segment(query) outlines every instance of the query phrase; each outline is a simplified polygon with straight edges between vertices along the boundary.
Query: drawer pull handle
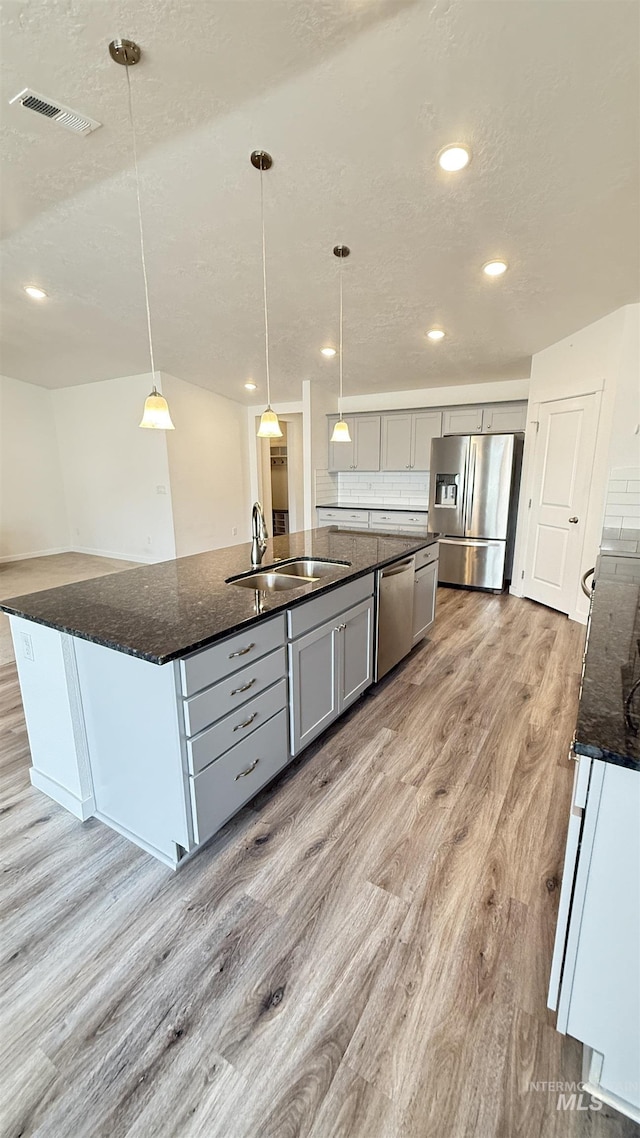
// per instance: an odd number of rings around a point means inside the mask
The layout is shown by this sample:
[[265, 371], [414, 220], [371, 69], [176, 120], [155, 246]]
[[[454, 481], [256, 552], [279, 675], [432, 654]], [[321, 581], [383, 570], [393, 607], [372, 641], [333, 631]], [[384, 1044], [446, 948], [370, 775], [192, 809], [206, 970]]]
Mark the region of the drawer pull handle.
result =
[[257, 716], [259, 712], [254, 712], [244, 721], [233, 728], [234, 732], [240, 729], [245, 728], [250, 725]]
[[255, 684], [256, 680], [257, 679], [253, 678], [245, 684], [231, 691], [229, 695], [233, 696], [248, 690]]
[[244, 655], [251, 651], [255, 646], [254, 641], [246, 647], [231, 653], [228, 658], [231, 659]]
[[247, 776], [256, 768], [260, 760], [257, 757], [250, 766], [245, 770], [241, 772], [235, 776], [235, 781]]

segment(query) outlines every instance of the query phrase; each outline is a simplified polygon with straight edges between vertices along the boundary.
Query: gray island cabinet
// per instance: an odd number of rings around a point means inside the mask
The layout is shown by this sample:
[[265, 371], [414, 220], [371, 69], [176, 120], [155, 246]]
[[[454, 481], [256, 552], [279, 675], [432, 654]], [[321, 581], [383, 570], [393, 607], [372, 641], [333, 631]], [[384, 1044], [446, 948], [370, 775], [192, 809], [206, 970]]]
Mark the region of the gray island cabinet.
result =
[[[36, 787], [81, 819], [97, 818], [173, 868], [203, 845], [314, 739], [360, 697], [373, 682], [376, 633], [375, 571], [419, 552], [425, 561], [437, 556], [437, 536], [360, 533], [323, 528], [273, 538], [268, 544], [264, 564], [282, 588], [255, 590], [250, 573], [250, 546], [239, 545], [3, 601], [2, 608], [9, 613], [32, 758], [31, 781]], [[301, 564], [318, 568], [316, 575], [284, 575]]]

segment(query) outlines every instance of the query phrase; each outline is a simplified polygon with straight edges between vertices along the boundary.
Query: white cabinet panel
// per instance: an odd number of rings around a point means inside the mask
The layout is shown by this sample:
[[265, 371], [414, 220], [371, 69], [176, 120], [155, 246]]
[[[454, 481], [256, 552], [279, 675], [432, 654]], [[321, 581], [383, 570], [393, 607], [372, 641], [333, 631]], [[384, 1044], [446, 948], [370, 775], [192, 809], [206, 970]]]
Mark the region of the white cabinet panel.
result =
[[483, 428], [483, 408], [479, 406], [462, 406], [457, 408], [443, 412], [443, 420], [442, 431], [443, 435], [454, 434], [468, 434], [481, 433]]
[[410, 470], [412, 459], [412, 415], [408, 413], [401, 415], [383, 415], [381, 433], [381, 469], [388, 471]]
[[413, 415], [411, 468], [416, 471], [430, 471], [431, 440], [442, 436], [442, 421], [443, 417], [441, 412], [418, 412]]
[[524, 431], [526, 427], [527, 409], [527, 403], [522, 404], [488, 407], [484, 409], [483, 418], [483, 433], [507, 433]]
[[376, 471], [380, 469], [380, 415], [344, 416], [349, 427], [351, 443], [331, 443], [330, 438], [338, 416], [333, 416], [328, 419], [329, 442], [328, 451], [328, 468], [330, 472], [361, 471]]

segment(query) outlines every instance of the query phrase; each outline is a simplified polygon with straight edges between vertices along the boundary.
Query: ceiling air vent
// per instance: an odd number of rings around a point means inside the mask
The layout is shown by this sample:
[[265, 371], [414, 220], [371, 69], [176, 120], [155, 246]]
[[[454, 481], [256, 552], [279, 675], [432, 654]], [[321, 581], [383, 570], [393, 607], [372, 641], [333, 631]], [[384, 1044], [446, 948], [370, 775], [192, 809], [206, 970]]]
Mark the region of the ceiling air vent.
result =
[[62, 104], [48, 99], [29, 88], [26, 88], [9, 100], [10, 104], [19, 103], [25, 108], [44, 116], [77, 134], [86, 135], [101, 126], [99, 122], [77, 112]]

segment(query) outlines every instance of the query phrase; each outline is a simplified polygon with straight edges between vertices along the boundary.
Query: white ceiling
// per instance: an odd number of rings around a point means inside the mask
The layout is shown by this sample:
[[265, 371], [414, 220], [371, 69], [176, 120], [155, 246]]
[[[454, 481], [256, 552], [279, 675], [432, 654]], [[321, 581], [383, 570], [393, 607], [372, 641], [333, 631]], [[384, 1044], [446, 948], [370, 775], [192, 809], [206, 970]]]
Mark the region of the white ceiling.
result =
[[[274, 167], [265, 177], [274, 400], [298, 398], [302, 378], [336, 385], [338, 364], [318, 354], [337, 334], [337, 262], [330, 250], [340, 240], [352, 247], [345, 269], [345, 394], [527, 376], [531, 354], [639, 295], [638, 171], [639, 105], [637, 0], [428, 0], [89, 0], [5, 0], [2, 18], [3, 274], [2, 371], [52, 388], [149, 370], [124, 74], [108, 57], [107, 42], [117, 34], [140, 41], [145, 58], [131, 73], [138, 128], [156, 367], [238, 399], [255, 402], [263, 395], [259, 176], [249, 163], [250, 150], [261, 146], [273, 153]], [[105, 124], [84, 139], [6, 101], [26, 85]], [[469, 143], [474, 159], [466, 172], [446, 176], [435, 164], [440, 147], [455, 140]], [[499, 282], [484, 279], [479, 266], [494, 255], [507, 258], [511, 270]], [[24, 283], [40, 283], [50, 297], [36, 304], [21, 291]], [[449, 335], [438, 345], [424, 339], [430, 325], [441, 324]], [[250, 396], [241, 385], [252, 377], [260, 387]]]

